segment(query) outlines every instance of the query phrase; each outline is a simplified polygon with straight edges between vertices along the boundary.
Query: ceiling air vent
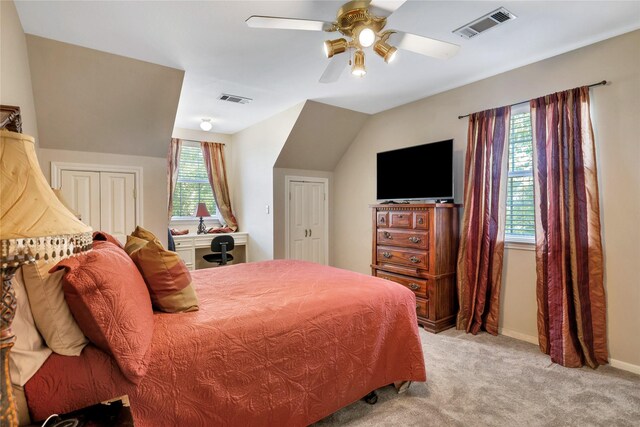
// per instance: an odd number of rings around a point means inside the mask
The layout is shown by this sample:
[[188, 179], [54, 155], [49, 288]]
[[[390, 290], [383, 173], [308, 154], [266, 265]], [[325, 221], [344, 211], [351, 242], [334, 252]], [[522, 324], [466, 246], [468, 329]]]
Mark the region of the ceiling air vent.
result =
[[253, 100], [250, 98], [222, 93], [218, 99], [224, 101], [241, 104], [247, 104], [251, 102]]
[[515, 19], [517, 17], [504, 8], [500, 8], [482, 17], [475, 20], [453, 31], [453, 33], [457, 34], [466, 39], [470, 39], [481, 33], [507, 21]]

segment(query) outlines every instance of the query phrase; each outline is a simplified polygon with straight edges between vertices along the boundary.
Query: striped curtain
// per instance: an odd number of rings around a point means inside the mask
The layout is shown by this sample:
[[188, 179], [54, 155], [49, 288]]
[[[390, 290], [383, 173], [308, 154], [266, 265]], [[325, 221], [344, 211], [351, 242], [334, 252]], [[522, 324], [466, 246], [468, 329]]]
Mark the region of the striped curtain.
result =
[[202, 142], [201, 144], [205, 164], [209, 180], [217, 206], [225, 222], [227, 227], [234, 231], [238, 231], [238, 224], [232, 210], [227, 178], [224, 151], [224, 144], [207, 142]]
[[498, 334], [499, 308], [504, 246], [507, 167], [507, 149], [511, 109], [507, 106], [470, 115], [465, 167], [464, 210], [461, 238], [457, 262], [457, 284], [460, 307], [457, 319], [457, 328], [476, 334], [481, 328], [494, 335]]
[[178, 175], [178, 168], [182, 142], [180, 139], [173, 138], [170, 143], [167, 158], [167, 167], [168, 183], [167, 187], [168, 199], [168, 219], [171, 220], [173, 208], [173, 195], [177, 181]]
[[606, 304], [603, 283], [603, 261], [601, 239], [599, 201], [594, 141], [589, 109], [590, 104], [588, 86], [564, 91], [530, 101], [534, 142], [536, 221], [536, 260], [539, 346], [543, 352], [550, 355], [553, 362], [569, 367], [580, 367], [585, 363], [593, 368], [608, 361], [606, 330]]

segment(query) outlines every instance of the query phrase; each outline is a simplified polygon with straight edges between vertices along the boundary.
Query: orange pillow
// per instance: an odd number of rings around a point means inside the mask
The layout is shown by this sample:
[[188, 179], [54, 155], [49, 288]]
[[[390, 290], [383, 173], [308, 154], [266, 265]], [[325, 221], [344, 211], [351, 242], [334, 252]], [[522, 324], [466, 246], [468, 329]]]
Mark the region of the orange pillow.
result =
[[68, 305], [82, 332], [99, 348], [112, 355], [124, 376], [136, 385], [146, 373], [149, 362], [144, 358], [150, 346], [153, 332], [153, 313], [148, 291], [143, 279], [135, 265], [123, 250], [111, 243], [98, 241], [94, 243], [93, 250], [61, 261], [49, 272], [61, 269], [67, 269], [63, 281], [63, 288]]
[[125, 250], [139, 269], [146, 283], [154, 306], [160, 310], [171, 313], [193, 311], [198, 310], [198, 300], [193, 287], [190, 273], [178, 254], [164, 249], [157, 239], [149, 241], [133, 236], [128, 236]]

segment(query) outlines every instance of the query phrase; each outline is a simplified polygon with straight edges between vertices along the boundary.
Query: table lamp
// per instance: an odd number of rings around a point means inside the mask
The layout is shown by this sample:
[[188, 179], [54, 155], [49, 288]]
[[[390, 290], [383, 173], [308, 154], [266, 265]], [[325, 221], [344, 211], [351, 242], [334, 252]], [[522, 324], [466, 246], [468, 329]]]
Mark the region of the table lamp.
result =
[[204, 216], [209, 217], [210, 215], [205, 203], [198, 203], [195, 215], [196, 217], [200, 217], [200, 220], [197, 231], [197, 234], [204, 234], [207, 232], [203, 219]]
[[0, 426], [18, 426], [17, 416], [9, 372], [9, 354], [15, 338], [11, 330], [11, 324], [14, 318], [16, 309], [16, 299], [11, 280], [19, 267], [41, 259], [51, 262], [52, 268], [59, 260], [92, 249], [92, 229], [77, 219], [59, 200], [53, 192], [40, 169], [36, 155], [33, 137], [2, 129], [0, 133], [0, 265], [2, 276], [2, 292], [0, 326], [0, 348], [3, 377], [0, 383]]

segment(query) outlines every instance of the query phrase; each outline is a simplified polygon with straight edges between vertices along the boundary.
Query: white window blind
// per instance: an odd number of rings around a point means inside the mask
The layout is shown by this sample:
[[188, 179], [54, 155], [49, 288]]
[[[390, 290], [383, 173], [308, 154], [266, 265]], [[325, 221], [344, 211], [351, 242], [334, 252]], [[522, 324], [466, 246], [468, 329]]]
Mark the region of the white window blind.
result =
[[175, 217], [194, 217], [198, 203], [202, 202], [205, 203], [209, 212], [212, 216], [216, 215], [216, 206], [211, 187], [208, 178], [201, 149], [199, 146], [183, 144], [181, 148], [177, 181], [173, 196], [173, 211], [172, 215]]
[[533, 169], [533, 147], [530, 111], [513, 113], [511, 117], [508, 152], [508, 174], [506, 212], [506, 240], [516, 240], [520, 238], [531, 239], [535, 237], [534, 194]]

